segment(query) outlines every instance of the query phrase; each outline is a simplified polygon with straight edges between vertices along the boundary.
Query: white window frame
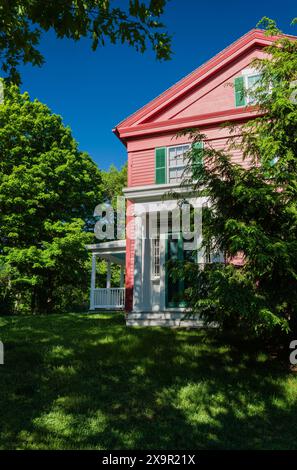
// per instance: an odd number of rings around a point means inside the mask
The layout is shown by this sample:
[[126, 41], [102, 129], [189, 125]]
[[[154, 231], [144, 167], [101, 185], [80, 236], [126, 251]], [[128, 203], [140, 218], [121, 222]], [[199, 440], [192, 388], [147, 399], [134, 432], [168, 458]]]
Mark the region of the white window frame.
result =
[[249, 90], [250, 88], [248, 82], [249, 78], [251, 78], [255, 76], [261, 76], [261, 73], [255, 69], [251, 68], [249, 68], [242, 71], [242, 75], [244, 80], [244, 86], [246, 102], [246, 105], [250, 105], [255, 104], [251, 97], [249, 95]]
[[181, 166], [181, 165], [173, 167], [170, 167], [170, 159], [169, 157], [170, 153], [170, 149], [174, 149], [179, 147], [183, 147], [187, 146], [187, 151], [186, 149], [185, 153], [190, 149], [191, 145], [190, 143], [181, 143], [183, 144], [179, 144], [175, 145], [166, 147], [166, 169], [167, 183], [172, 184], [178, 184], [182, 182], [182, 178], [178, 181], [171, 183], [170, 178], [170, 169], [174, 168], [178, 169], [182, 168], [184, 172], [186, 165]]
[[160, 279], [160, 272], [161, 268], [160, 259], [160, 237], [156, 237], [151, 239], [151, 278], [152, 280], [156, 280]]

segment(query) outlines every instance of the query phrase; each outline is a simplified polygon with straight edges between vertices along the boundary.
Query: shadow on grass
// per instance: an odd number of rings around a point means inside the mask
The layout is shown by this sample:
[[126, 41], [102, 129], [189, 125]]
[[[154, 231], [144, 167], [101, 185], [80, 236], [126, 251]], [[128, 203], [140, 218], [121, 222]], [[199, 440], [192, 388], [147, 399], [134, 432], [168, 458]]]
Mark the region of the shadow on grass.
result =
[[88, 449], [179, 449], [254, 448], [297, 449], [294, 430], [297, 423], [297, 380], [264, 354], [250, 349], [244, 344], [230, 345], [214, 331], [191, 331], [151, 328], [130, 329], [125, 326], [123, 314], [72, 314], [44, 317], [0, 317], [0, 338], [5, 344], [5, 365], [0, 367], [0, 383], [1, 419], [0, 446], [4, 449]]

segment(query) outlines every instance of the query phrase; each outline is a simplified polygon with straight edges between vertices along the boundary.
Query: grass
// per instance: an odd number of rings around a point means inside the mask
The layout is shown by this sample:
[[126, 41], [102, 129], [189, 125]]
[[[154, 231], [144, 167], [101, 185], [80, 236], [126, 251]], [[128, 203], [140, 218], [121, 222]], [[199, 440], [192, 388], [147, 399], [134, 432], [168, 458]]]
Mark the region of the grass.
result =
[[242, 449], [296, 449], [297, 405], [297, 377], [264, 353], [254, 351], [244, 343], [236, 342], [231, 345], [214, 331], [178, 330], [155, 328], [126, 328], [122, 314], [65, 314], [46, 317], [0, 317], [0, 337], [5, 347], [5, 365], [0, 366], [0, 449]]

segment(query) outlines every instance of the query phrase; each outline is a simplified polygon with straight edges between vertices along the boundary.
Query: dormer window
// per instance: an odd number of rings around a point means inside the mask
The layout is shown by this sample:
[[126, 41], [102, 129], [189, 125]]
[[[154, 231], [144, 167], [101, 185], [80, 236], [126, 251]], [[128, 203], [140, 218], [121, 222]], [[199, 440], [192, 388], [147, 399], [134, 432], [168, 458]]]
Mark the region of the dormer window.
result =
[[168, 183], [177, 183], [182, 181], [182, 179], [185, 175], [186, 166], [188, 165], [188, 160], [186, 154], [190, 147], [190, 145], [180, 145], [182, 146], [170, 147], [167, 149], [168, 153]]
[[253, 69], [247, 69], [242, 71], [242, 75], [235, 78], [234, 82], [235, 92], [235, 99], [236, 107], [238, 107], [255, 104], [255, 99], [253, 95], [261, 78], [261, 74]]

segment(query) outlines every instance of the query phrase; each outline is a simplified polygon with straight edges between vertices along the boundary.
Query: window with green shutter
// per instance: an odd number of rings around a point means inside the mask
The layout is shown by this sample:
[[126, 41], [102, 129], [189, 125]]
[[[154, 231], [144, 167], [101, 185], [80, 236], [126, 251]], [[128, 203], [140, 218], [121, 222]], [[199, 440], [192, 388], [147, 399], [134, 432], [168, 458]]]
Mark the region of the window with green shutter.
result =
[[165, 146], [160, 148], [156, 148], [155, 151], [155, 183], [158, 184], [166, 183], [166, 159], [167, 154]]
[[249, 70], [247, 74], [246, 71], [242, 71], [242, 76], [237, 77], [234, 81], [235, 95], [235, 99], [236, 107], [239, 107], [247, 105], [251, 105], [255, 104], [255, 98], [254, 94], [260, 84], [261, 86], [261, 75], [257, 72], [252, 72]]
[[244, 88], [244, 77], [242, 76], [238, 77], [236, 77], [234, 81], [235, 95], [235, 101], [236, 107], [245, 106], [246, 104]]

